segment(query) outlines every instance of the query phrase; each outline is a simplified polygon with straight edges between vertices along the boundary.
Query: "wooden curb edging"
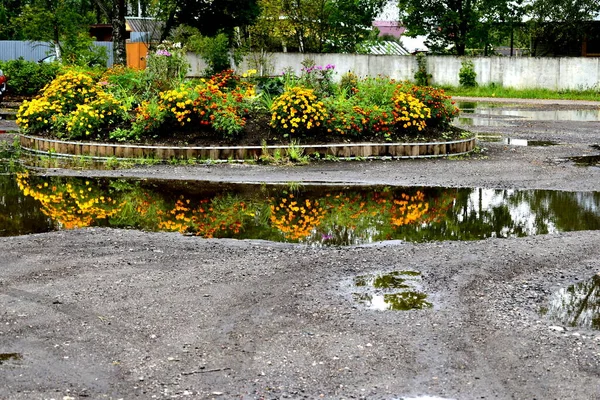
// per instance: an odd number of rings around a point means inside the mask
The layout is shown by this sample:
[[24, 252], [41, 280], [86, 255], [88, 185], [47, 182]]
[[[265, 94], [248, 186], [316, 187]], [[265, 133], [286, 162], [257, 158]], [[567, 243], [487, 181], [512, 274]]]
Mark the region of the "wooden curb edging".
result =
[[[19, 134], [20, 148], [26, 151], [38, 154], [67, 157], [82, 157], [99, 160], [118, 159], [147, 158], [162, 160], [179, 159], [203, 159], [217, 161], [235, 161], [256, 160], [266, 151], [271, 155], [278, 150], [284, 155], [288, 146], [281, 145], [267, 146], [246, 146], [186, 147], [133, 145], [64, 141]], [[408, 158], [423, 158], [442, 157], [466, 154], [474, 150], [476, 142], [476, 137], [442, 142], [414, 143], [364, 143], [309, 145], [298, 145], [297, 147], [303, 149], [305, 155], [311, 156], [317, 153], [323, 158], [328, 156], [343, 159], [392, 157], [397, 159]]]

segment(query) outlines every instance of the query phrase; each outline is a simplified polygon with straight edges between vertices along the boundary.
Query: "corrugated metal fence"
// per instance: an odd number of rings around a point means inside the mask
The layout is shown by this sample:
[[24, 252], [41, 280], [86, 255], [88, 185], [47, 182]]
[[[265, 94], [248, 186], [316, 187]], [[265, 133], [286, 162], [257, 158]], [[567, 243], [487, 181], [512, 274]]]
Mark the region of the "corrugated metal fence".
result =
[[[0, 41], [0, 60], [5, 61], [18, 59], [20, 57], [27, 61], [38, 61], [45, 57], [53, 52], [53, 48], [50, 43], [44, 42], [22, 41]], [[113, 57], [112, 50], [113, 46], [112, 42], [94, 42], [95, 45], [104, 47], [107, 49], [108, 61], [108, 66], [112, 66], [113, 62]]]

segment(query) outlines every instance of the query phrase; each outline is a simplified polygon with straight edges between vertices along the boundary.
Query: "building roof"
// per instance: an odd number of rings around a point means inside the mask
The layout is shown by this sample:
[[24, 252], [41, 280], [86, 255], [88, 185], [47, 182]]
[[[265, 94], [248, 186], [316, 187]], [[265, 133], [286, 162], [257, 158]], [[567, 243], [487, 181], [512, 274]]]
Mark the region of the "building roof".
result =
[[126, 17], [126, 30], [131, 33], [131, 41], [159, 41], [163, 26], [163, 22], [153, 18], [137, 17]]

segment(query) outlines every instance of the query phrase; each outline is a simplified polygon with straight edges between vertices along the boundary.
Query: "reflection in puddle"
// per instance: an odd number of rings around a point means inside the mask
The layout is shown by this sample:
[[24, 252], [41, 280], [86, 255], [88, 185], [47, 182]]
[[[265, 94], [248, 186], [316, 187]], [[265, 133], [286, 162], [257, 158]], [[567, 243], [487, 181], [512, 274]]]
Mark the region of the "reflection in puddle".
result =
[[461, 127], [469, 127], [473, 126], [488, 127], [507, 127], [515, 125], [519, 121], [533, 120], [542, 121], [566, 121], [589, 122], [596, 122], [600, 121], [600, 109], [570, 109], [548, 110], [536, 110], [524, 109], [517, 105], [501, 105], [490, 103], [459, 102], [458, 106], [461, 110], [461, 114], [456, 120], [455, 124]]
[[500, 135], [484, 134], [479, 133], [476, 136], [479, 141], [485, 142], [502, 143], [506, 145], [520, 146], [539, 147], [543, 147], [559, 145], [559, 143], [554, 141], [531, 140], [510, 138], [504, 138]]
[[569, 160], [573, 161], [576, 165], [583, 166], [600, 166], [600, 155], [591, 155], [589, 156], [579, 156], [569, 157]]
[[527, 140], [523, 139], [506, 138], [502, 139], [504, 144], [518, 146], [541, 147], [545, 147], [558, 145], [558, 143], [554, 141]]
[[600, 274], [596, 274], [590, 279], [559, 290], [551, 297], [550, 304], [545, 314], [551, 319], [559, 322], [567, 326], [590, 328], [600, 330]]
[[505, 119], [498, 119], [490, 117], [459, 117], [456, 121], [456, 125], [462, 127], [476, 126], [497, 127], [507, 127], [512, 126], [511, 120]]
[[0, 365], [1, 365], [6, 362], [11, 361], [18, 361], [22, 359], [22, 354], [20, 353], [0, 353]]
[[379, 310], [392, 310], [397, 311], [428, 308], [432, 307], [431, 303], [426, 301], [427, 295], [420, 290], [421, 273], [414, 271], [393, 271], [393, 272], [370, 275], [362, 275], [354, 278], [354, 290], [358, 290], [352, 294], [354, 300], [370, 309]]
[[[485, 120], [491, 117], [502, 117], [502, 119], [522, 119], [544, 121], [567, 121], [590, 122], [596, 122], [600, 121], [600, 109], [569, 109], [547, 110], [532, 110], [519, 108], [514, 106], [504, 105], [500, 106], [487, 103], [467, 103], [467, 114], [475, 114], [479, 117], [472, 118], [475, 125], [482, 125], [474, 121], [480, 122], [481, 119], [485, 124]], [[460, 107], [466, 103], [461, 103], [457, 104], [462, 111], [464, 109]], [[479, 116], [488, 116], [488, 118], [482, 118]]]
[[477, 240], [492, 237], [514, 237], [572, 231], [600, 229], [600, 192], [566, 192], [562, 191], [460, 188], [306, 185], [299, 188], [285, 185], [219, 184], [200, 181], [169, 181], [159, 180], [36, 176], [26, 172], [15, 174], [9, 172], [0, 176], [0, 237], [96, 226], [137, 229], [152, 231], [173, 231], [205, 237], [251, 239], [302, 243], [312, 245], [356, 245], [392, 240], [416, 242], [438, 240]]

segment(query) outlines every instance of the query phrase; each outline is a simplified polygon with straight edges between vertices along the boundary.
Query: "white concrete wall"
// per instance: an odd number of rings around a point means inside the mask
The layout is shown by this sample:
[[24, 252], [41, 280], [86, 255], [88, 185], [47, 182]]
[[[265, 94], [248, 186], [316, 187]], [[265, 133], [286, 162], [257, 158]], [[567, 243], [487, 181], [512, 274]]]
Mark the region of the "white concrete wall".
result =
[[[556, 90], [565, 89], [587, 89], [600, 86], [600, 58], [541, 58], [519, 57], [472, 57], [477, 75], [477, 82], [482, 85], [496, 83], [505, 87], [522, 88], [544, 88]], [[414, 80], [414, 74], [417, 68], [415, 56], [358, 55], [352, 54], [312, 54], [290, 53], [273, 53], [269, 57], [273, 75], [281, 74], [284, 70], [290, 69], [300, 76], [303, 60], [310, 58], [318, 65], [324, 66], [328, 64], [335, 65], [335, 79], [339, 79], [344, 73], [351, 71], [361, 77], [382, 75], [399, 80]], [[450, 56], [428, 56], [427, 60], [429, 73], [433, 75], [432, 83], [439, 85], [459, 85], [458, 76], [461, 65], [461, 58]], [[203, 61], [195, 55], [190, 53], [188, 59], [192, 65], [189, 76], [199, 76], [206, 67]], [[251, 68], [246, 60], [237, 70], [241, 72]]]

